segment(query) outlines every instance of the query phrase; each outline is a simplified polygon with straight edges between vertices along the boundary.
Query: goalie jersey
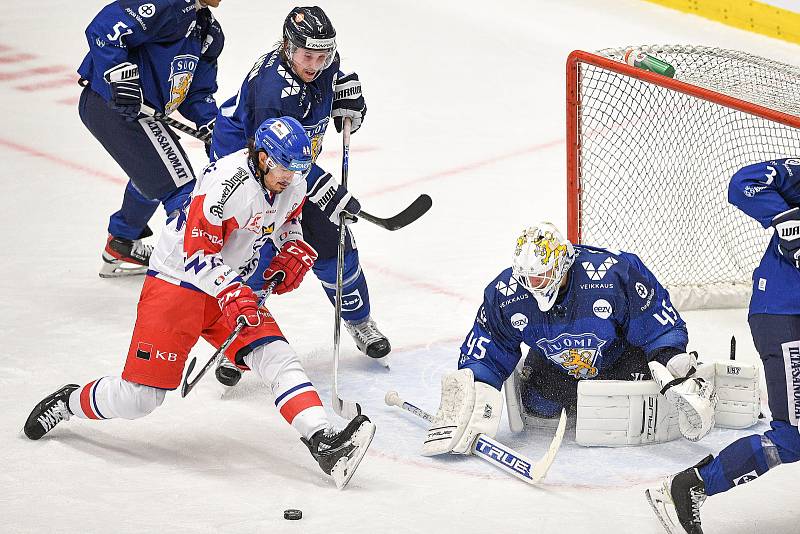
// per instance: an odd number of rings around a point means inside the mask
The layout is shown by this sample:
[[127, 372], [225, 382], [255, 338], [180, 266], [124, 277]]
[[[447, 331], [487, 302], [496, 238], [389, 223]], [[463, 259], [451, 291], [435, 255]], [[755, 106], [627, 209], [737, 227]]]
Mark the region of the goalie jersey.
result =
[[561, 291], [554, 307], [547, 312], [542, 312], [529, 292], [513, 277], [511, 268], [506, 269], [487, 286], [472, 329], [461, 347], [459, 368], [471, 368], [476, 380], [491, 385], [498, 389], [514, 370], [521, 356], [520, 343], [528, 345], [534, 353], [565, 374], [577, 379], [593, 379], [616, 363], [631, 347], [638, 347], [651, 357], [658, 349], [669, 347], [685, 351], [688, 335], [685, 323], [671, 303], [668, 292], [633, 253], [615, 252], [583, 245], [575, 245], [576, 257], [568, 272], [568, 283]]
[[199, 126], [206, 124], [217, 116], [217, 108], [213, 95], [217, 89], [217, 59], [223, 49], [224, 37], [221, 27], [208, 8], [199, 9], [196, 0], [157, 0], [143, 1], [119, 0], [106, 5], [90, 23], [85, 32], [90, 49], [77, 71], [105, 101], [110, 101], [110, 87], [103, 77], [107, 70], [126, 62], [138, 65], [143, 100], [158, 111], [168, 114], [176, 110]]
[[[775, 216], [792, 208], [800, 206], [800, 158], [785, 158], [748, 165], [735, 173], [729, 184], [728, 197], [729, 202], [757, 221], [766, 229], [770, 228], [772, 220]], [[800, 315], [800, 272], [793, 264], [782, 257], [778, 251], [779, 236], [774, 232], [760, 263], [753, 273], [753, 290], [748, 314]]]

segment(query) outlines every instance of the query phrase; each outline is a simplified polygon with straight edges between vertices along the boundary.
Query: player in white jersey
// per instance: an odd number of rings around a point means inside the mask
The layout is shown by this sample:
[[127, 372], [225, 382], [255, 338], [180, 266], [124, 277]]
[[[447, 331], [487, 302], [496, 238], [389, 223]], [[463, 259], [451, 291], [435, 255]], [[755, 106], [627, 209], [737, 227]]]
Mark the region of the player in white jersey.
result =
[[152, 256], [138, 306], [137, 319], [122, 376], [104, 376], [81, 387], [69, 383], [37, 404], [25, 423], [24, 432], [29, 439], [38, 440], [60, 422], [74, 416], [85, 419], [138, 418], [148, 415], [163, 402], [166, 392], [179, 387], [188, 353], [201, 336], [214, 346], [219, 348], [240, 322], [246, 324], [224, 355], [243, 369], [251, 369], [272, 389], [279, 412], [298, 432], [324, 472], [332, 476], [340, 489], [349, 481], [370, 443], [376, 427], [363, 415], [356, 416], [342, 432], [331, 429], [318, 394], [268, 309], [259, 306], [253, 292], [244, 282], [257, 264], [261, 246], [271, 239], [279, 251], [263, 276], [280, 280], [274, 291], [277, 295], [297, 288], [317, 256], [313, 248], [303, 241], [299, 217], [305, 197], [305, 175], [311, 167], [311, 144], [302, 126], [292, 117], [265, 120], [257, 131], [253, 145], [209, 165], [198, 179], [191, 197], [178, 214], [169, 219]]

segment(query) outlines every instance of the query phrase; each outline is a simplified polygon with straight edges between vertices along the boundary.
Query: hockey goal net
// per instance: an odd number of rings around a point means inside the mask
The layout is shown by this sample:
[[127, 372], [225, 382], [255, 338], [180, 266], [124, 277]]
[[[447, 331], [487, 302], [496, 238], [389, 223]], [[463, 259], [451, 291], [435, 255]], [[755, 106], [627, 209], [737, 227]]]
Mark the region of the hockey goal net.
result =
[[590, 53], [575, 50], [567, 60], [567, 108], [568, 234], [570, 241], [635, 252], [669, 290], [678, 309], [734, 307], [746, 306], [751, 289], [751, 275], [760, 260], [771, 233], [727, 202], [728, 179], [742, 166], [779, 157], [800, 156], [800, 68], [740, 52], [697, 46], [650, 45], [633, 47], [674, 65], [676, 72], [674, 79], [628, 65], [622, 61], [627, 47]]

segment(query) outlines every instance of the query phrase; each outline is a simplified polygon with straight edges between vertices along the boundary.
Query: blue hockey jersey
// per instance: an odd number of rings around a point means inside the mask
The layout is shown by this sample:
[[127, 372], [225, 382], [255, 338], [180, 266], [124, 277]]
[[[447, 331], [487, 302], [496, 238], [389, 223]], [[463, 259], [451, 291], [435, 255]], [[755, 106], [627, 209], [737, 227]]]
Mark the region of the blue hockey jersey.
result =
[[498, 389], [514, 370], [521, 356], [520, 344], [524, 343], [532, 349], [533, 353], [563, 373], [577, 379], [593, 379], [612, 366], [632, 347], [639, 347], [648, 355], [661, 348], [670, 347], [684, 351], [688, 340], [686, 325], [671, 303], [668, 292], [634, 254], [622, 252], [617, 253], [583, 245], [575, 245], [576, 257], [568, 272], [568, 283], [549, 312], [541, 312], [531, 294], [513, 277], [511, 268], [506, 269], [488, 285], [471, 331], [462, 345], [459, 368], [471, 368], [477, 381], [492, 385]]
[[217, 59], [224, 45], [224, 34], [208, 8], [199, 9], [196, 0], [118, 0], [104, 7], [86, 28], [86, 35], [90, 50], [77, 71], [81, 77], [89, 81], [91, 88], [107, 101], [111, 99], [110, 88], [103, 76], [106, 71], [121, 63], [128, 62], [138, 65], [141, 85], [144, 101], [153, 108], [167, 114], [176, 110], [200, 127], [216, 117], [217, 109], [213, 95], [217, 89]]
[[[773, 217], [791, 208], [800, 206], [800, 158], [786, 158], [749, 165], [736, 172], [729, 183], [728, 196], [729, 202], [757, 221], [765, 228], [770, 228]], [[759, 265], [753, 272], [753, 291], [750, 303], [749, 314], [757, 314], [796, 315], [800, 314], [800, 270], [796, 269], [793, 264], [781, 256], [778, 250], [779, 237], [775, 233], [770, 241]]]
[[[261, 57], [254, 65], [242, 84], [239, 92], [221, 105], [212, 138], [212, 159], [220, 158], [247, 146], [248, 139], [252, 139], [258, 126], [266, 119], [287, 116], [297, 119], [304, 127], [311, 141], [314, 162], [321, 152], [323, 138], [330, 120], [334, 94], [333, 87], [339, 75], [339, 57], [337, 53], [332, 64], [310, 83], [306, 83], [295, 74], [282, 58], [278, 48]], [[310, 187], [324, 172], [314, 163], [308, 177]]]

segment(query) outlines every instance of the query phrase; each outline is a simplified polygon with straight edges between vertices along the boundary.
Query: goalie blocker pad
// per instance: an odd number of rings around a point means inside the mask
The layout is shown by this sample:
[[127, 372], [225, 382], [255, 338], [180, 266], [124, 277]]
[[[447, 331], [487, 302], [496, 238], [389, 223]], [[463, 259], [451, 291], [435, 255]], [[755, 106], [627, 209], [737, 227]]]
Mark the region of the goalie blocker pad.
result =
[[[576, 442], [584, 446], [627, 446], [666, 442], [680, 437], [677, 410], [659, 392], [658, 384], [652, 380], [641, 381], [585, 380], [578, 383], [578, 399], [576, 429]], [[760, 372], [756, 365], [716, 362], [698, 366], [697, 375], [714, 384], [717, 390], [718, 400], [715, 411], [716, 426], [727, 428], [742, 429], [757, 423], [760, 412]], [[532, 418], [525, 415], [520, 398], [520, 378], [515, 372], [504, 385], [510, 430], [517, 432], [530, 427]]]

